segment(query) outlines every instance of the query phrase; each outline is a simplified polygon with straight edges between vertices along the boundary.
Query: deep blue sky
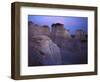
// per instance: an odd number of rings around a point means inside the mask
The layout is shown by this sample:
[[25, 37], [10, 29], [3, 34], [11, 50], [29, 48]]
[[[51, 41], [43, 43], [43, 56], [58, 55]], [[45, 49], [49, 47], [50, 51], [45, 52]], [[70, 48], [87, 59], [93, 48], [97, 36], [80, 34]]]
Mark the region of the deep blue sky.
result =
[[29, 15], [28, 17], [28, 21], [31, 21], [35, 23], [35, 24], [42, 25], [48, 25], [50, 28], [52, 24], [55, 23], [60, 23], [64, 24], [64, 28], [67, 29], [69, 29], [71, 34], [74, 34], [76, 32], [74, 31], [78, 29], [82, 29], [86, 32], [87, 32], [87, 28], [88, 24], [87, 26], [88, 22], [88, 18], [86, 17], [77, 17], [63, 16], [47, 16], [43, 15], [45, 16], [33, 15]]

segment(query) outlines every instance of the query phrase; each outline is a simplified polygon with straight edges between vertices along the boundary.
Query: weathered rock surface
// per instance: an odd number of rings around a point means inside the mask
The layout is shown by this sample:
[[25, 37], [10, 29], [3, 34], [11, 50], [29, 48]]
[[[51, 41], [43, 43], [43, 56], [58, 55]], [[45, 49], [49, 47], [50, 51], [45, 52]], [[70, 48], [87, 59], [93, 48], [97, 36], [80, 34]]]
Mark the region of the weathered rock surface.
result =
[[64, 28], [64, 24], [56, 23], [51, 25], [51, 29], [49, 26], [45, 25], [41, 26], [33, 23], [30, 21], [28, 25], [29, 29], [28, 35], [29, 43], [28, 41], [29, 47], [29, 66], [33, 66], [46, 65], [58, 65], [63, 64], [61, 65], [70, 64], [86, 64], [87, 62], [87, 37], [85, 32], [81, 29], [76, 30], [74, 37], [71, 36], [70, 31], [70, 30]]
[[78, 29], [77, 31], [76, 29], [75, 38], [75, 39], [82, 40], [86, 40], [87, 39], [86, 34], [82, 29]]
[[[33, 43], [29, 46], [31, 50], [30, 49], [29, 56], [29, 63], [30, 67], [32, 65], [36, 65], [34, 64], [39, 65], [58, 65], [62, 64], [61, 61], [61, 56], [59, 47], [54, 43], [52, 41], [48, 36], [42, 35], [36, 35], [32, 37], [32, 42], [30, 43]], [[35, 60], [34, 58], [35, 56]]]

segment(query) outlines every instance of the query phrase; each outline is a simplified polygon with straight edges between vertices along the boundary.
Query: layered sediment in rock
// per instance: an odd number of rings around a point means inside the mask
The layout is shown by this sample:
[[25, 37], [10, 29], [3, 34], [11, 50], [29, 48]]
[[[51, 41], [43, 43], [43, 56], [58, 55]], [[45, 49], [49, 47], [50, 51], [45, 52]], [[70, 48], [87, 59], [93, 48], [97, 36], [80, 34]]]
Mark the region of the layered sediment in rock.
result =
[[86, 34], [82, 29], [78, 29], [77, 31], [76, 29], [75, 38], [75, 39], [82, 40], [86, 40], [87, 38]]
[[[30, 57], [29, 61], [31, 58], [31, 55], [35, 53], [36, 56], [36, 54], [39, 55], [41, 55], [41, 59], [42, 58], [42, 54], [46, 53], [44, 52], [42, 52], [37, 49], [35, 50], [34, 46], [38, 45], [40, 43], [44, 45], [41, 48], [40, 50], [42, 50], [47, 51], [48, 49], [47, 55], [48, 54], [54, 55], [52, 59], [52, 56], [50, 62], [52, 63], [48, 62], [47, 64], [46, 60], [44, 63], [45, 63], [44, 65], [55, 65], [57, 64], [57, 62], [53, 62], [53, 61], [55, 57], [55, 61], [56, 60], [61, 62], [63, 62], [58, 64], [71, 64], [86, 63], [87, 61], [87, 34], [81, 29], [77, 29], [73, 38], [71, 34], [70, 35], [70, 30], [66, 29], [65, 30], [64, 24], [58, 23], [52, 24], [51, 27], [50, 27], [46, 25], [41, 26], [33, 23], [33, 22], [30, 21], [28, 24], [28, 34], [29, 34], [28, 36], [29, 40], [28, 45], [29, 43], [29, 51]], [[46, 43], [43, 38], [37, 39], [32, 38], [36, 36], [40, 36], [39, 37], [43, 36], [46, 37], [45, 40], [49, 41], [48, 40], [47, 38], [49, 38], [49, 40], [53, 43], [51, 44], [50, 45], [51, 46], [49, 46], [45, 48], [42, 48], [46, 46], [46, 44], [43, 44], [43, 43]], [[43, 65], [43, 63], [42, 61], [40, 62], [36, 63], [38, 64], [33, 64], [34, 65]], [[33, 61], [37, 58], [37, 55], [36, 57], [35, 59], [33, 57], [32, 61], [33, 60], [32, 62], [34, 62], [36, 61]], [[59, 60], [59, 58], [61, 55], [61, 60]], [[57, 53], [59, 57], [58, 56], [58, 60], [57, 57]], [[48, 58], [47, 58], [48, 60], [50, 56], [48, 56]], [[37, 43], [34, 42], [37, 40]], [[44, 42], [42, 43], [41, 43], [42, 40]], [[37, 61], [39, 59], [35, 60]], [[84, 43], [81, 42], [83, 41]], [[45, 60], [47, 59], [44, 59], [44, 61]], [[40, 42], [39, 41], [40, 40], [41, 40]], [[52, 53], [53, 50], [53, 54]], [[31, 66], [32, 64], [31, 62]], [[49, 45], [49, 42], [48, 44]], [[56, 54], [56, 57], [55, 55]]]
[[52, 37], [57, 37], [66, 38], [70, 38], [70, 35], [69, 30], [68, 30], [64, 28], [64, 24], [56, 23], [57, 24], [52, 24], [52, 29], [51, 34], [52, 32]]
[[[51, 37], [52, 37], [53, 40], [57, 38], [68, 39], [72, 39], [72, 37], [70, 33], [70, 30], [64, 28], [64, 24], [56, 23], [51, 25], [51, 27], [50, 27], [47, 25], [40, 26], [40, 25], [32, 23], [34, 22], [29, 21], [28, 25], [29, 29], [29, 34], [34, 35], [45, 35]], [[86, 40], [87, 34], [83, 31], [85, 30], [79, 29], [77, 29], [74, 36], [74, 39], [82, 40]]]

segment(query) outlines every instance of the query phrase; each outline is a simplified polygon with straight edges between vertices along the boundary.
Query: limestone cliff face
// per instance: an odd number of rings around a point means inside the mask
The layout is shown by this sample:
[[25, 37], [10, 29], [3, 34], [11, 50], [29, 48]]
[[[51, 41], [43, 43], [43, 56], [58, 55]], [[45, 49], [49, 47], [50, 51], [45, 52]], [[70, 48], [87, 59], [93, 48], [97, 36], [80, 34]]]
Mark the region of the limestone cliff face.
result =
[[61, 48], [65, 48], [66, 46], [67, 41], [71, 39], [71, 37], [69, 31], [70, 30], [65, 29], [63, 24], [57, 23], [56, 24], [52, 24], [52, 28], [51, 32], [52, 36], [52, 40]]
[[46, 25], [42, 26], [41, 25], [42, 34], [48, 36], [50, 36], [50, 27]]
[[52, 24], [52, 31], [51, 32], [53, 37], [58, 37], [65, 38], [69, 38], [70, 36], [69, 31], [65, 29], [63, 24], [57, 23], [56, 24]]
[[[64, 24], [56, 23], [51, 25], [51, 27], [50, 27], [46, 25], [41, 26], [37, 24], [32, 23], [34, 22], [29, 21], [28, 23], [29, 33], [31, 36], [38, 35], [45, 35], [50, 37], [54, 40], [58, 38], [64, 39], [68, 39], [66, 40], [71, 39], [72, 39], [72, 37], [70, 33], [70, 30], [64, 28]], [[81, 29], [77, 29], [74, 36], [75, 36], [75, 39], [82, 40], [86, 40], [86, 33]]]
[[[29, 41], [28, 39], [29, 55], [29, 65], [31, 66], [48, 65], [69, 64], [86, 63], [87, 61], [87, 41], [86, 43], [87, 38], [86, 33], [81, 29], [77, 29], [73, 38], [71, 34], [70, 35], [70, 30], [66, 29], [65, 30], [64, 24], [56, 23], [51, 25], [51, 27], [50, 27], [46, 25], [41, 26], [30, 21], [28, 23], [28, 37]], [[82, 42], [83, 40], [83, 44]]]
[[82, 29], [78, 29], [77, 31], [76, 29], [75, 38], [75, 39], [82, 40], [86, 40], [87, 39], [86, 34]]
[[58, 65], [62, 64], [61, 61], [62, 63], [61, 57], [60, 50], [58, 46], [54, 43], [52, 41], [48, 36], [42, 35], [36, 35], [32, 37], [32, 44], [30, 46], [32, 50], [32, 51], [29, 52], [30, 56], [29, 57], [29, 63], [30, 61], [29, 65]]
[[42, 26], [35, 24], [31, 22], [30, 21], [28, 25], [30, 26], [28, 26], [29, 30], [29, 32], [30, 36], [39, 35], [44, 35], [49, 36], [50, 34], [50, 28], [46, 25]]

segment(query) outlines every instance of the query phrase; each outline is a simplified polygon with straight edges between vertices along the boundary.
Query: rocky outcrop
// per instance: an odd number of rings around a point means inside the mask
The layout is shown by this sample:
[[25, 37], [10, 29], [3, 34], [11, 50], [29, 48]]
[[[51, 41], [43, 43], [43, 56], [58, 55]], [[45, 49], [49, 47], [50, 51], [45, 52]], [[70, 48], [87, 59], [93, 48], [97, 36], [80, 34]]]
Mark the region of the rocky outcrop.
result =
[[[63, 24], [57, 23], [56, 24], [52, 24], [51, 35], [52, 33], [52, 40], [61, 48], [65, 48], [66, 46], [66, 42], [71, 39], [71, 37], [69, 31], [70, 30], [65, 29]], [[67, 45], [67, 47], [68, 47], [68, 46]]]
[[28, 25], [30, 26], [28, 26], [29, 30], [29, 34], [30, 36], [39, 35], [44, 35], [49, 36], [50, 34], [50, 29], [47, 25], [41, 26], [37, 24], [35, 24], [31, 22], [30, 21]]
[[46, 25], [45, 25], [41, 27], [42, 33], [42, 35], [50, 36], [50, 27]]
[[86, 65], [87, 61], [87, 34], [81, 29], [77, 29], [75, 33], [75, 36], [74, 34], [72, 38], [72, 34], [71, 36], [70, 31], [71, 30], [65, 29], [64, 24], [58, 23], [52, 24], [51, 27], [50, 27], [46, 25], [41, 26], [34, 23], [30, 21], [29, 23], [28, 21], [28, 40], [29, 38], [28, 42], [29, 52], [28, 51], [29, 57], [28, 57], [29, 62], [29, 66], [34, 66], [38, 65], [36, 66], [45, 65], [52, 65], [69, 64], [78, 64], [85, 63]]
[[52, 24], [52, 31], [51, 32], [53, 37], [57, 37], [66, 38], [70, 38], [70, 35], [69, 30], [67, 30], [65, 29], [63, 24], [57, 23], [56, 24]]
[[75, 38], [75, 39], [83, 41], [87, 39], [87, 35], [86, 34], [82, 29], [78, 29], [77, 31], [76, 29]]
[[[29, 33], [31, 36], [36, 35], [45, 35], [51, 37], [53, 40], [58, 38], [65, 39], [72, 39], [72, 37], [70, 33], [70, 30], [64, 28], [64, 24], [58, 23], [52, 24], [51, 26], [51, 30], [49, 26], [45, 25], [41, 26], [37, 24], [32, 23], [34, 22], [29, 21], [28, 24], [29, 29]], [[82, 40], [86, 40], [87, 38], [87, 34], [81, 29], [77, 29], [74, 36], [75, 38], [73, 39]]]
[[61, 64], [61, 56], [59, 47], [54, 43], [52, 41], [48, 36], [42, 35], [35, 35], [37, 36], [33, 36], [32, 39], [32, 44], [30, 46], [31, 50], [32, 49], [29, 53], [29, 65], [32, 66], [36, 64], [37, 65], [57, 65]]

